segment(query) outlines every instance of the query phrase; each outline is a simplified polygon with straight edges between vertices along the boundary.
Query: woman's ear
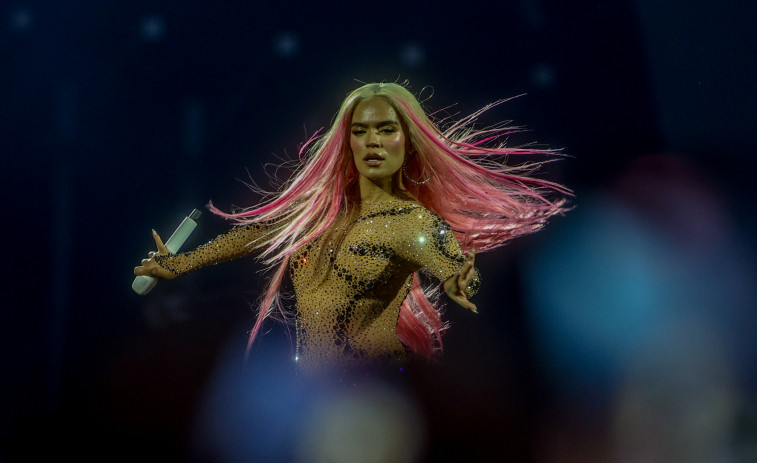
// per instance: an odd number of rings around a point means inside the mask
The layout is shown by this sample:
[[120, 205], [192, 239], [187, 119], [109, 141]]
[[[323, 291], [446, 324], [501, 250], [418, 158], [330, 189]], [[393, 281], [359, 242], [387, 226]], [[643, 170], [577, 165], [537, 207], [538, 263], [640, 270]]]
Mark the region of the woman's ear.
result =
[[406, 161], [412, 160], [415, 156], [417, 153], [415, 149], [412, 145], [413, 144], [408, 144], [407, 148], [406, 149], [406, 156], [405, 154]]

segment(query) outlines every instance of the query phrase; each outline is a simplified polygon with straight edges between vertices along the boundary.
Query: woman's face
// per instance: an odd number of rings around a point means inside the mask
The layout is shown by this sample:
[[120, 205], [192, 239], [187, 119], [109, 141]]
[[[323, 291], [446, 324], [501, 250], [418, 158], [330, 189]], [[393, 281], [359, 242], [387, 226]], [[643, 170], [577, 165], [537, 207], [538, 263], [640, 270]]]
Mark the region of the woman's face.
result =
[[401, 167], [405, 159], [406, 139], [398, 116], [393, 108], [384, 98], [374, 97], [358, 103], [353, 113], [351, 125], [350, 146], [352, 150], [354, 162], [360, 175], [375, 183], [382, 183], [391, 182], [391, 178]]

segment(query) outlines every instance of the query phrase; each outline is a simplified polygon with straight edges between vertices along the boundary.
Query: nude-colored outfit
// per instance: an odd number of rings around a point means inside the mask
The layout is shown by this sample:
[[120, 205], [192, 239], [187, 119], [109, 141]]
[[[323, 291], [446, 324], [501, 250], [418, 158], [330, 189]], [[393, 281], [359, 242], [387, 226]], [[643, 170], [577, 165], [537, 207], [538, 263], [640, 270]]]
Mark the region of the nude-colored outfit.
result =
[[[296, 301], [297, 360], [302, 368], [313, 369], [354, 365], [377, 360], [382, 362], [407, 359], [408, 353], [395, 332], [401, 304], [410, 290], [413, 272], [424, 270], [443, 282], [462, 268], [465, 258], [457, 240], [445, 221], [416, 202], [397, 198], [384, 202], [360, 204], [360, 213], [338, 218], [331, 229], [291, 255], [289, 265]], [[259, 239], [266, 229], [261, 225], [241, 225], [190, 252], [157, 257], [158, 264], [177, 274], [185, 274], [204, 266], [247, 255], [254, 251], [248, 244]], [[471, 297], [478, 288], [479, 278], [477, 272], [466, 293]]]

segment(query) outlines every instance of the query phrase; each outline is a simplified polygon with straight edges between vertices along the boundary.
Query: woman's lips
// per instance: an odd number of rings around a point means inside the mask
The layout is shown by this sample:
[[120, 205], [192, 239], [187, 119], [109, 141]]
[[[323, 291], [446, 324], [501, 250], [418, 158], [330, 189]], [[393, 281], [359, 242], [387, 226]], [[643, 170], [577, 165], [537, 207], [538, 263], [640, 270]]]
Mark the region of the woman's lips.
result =
[[384, 159], [379, 155], [375, 154], [368, 154], [364, 159], [364, 163], [372, 167], [378, 167], [382, 163]]

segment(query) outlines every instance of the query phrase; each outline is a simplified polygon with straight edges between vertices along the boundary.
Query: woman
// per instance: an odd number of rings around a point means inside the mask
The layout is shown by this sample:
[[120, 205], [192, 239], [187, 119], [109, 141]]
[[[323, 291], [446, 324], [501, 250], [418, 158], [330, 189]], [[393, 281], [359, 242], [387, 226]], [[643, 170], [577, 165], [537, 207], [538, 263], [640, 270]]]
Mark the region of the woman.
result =
[[402, 362], [413, 356], [431, 357], [442, 348], [441, 334], [445, 327], [438, 310], [438, 285], [421, 286], [420, 271], [439, 279], [448, 298], [464, 308], [476, 312], [476, 305], [470, 300], [478, 288], [479, 276], [474, 267], [475, 252], [494, 249], [512, 238], [540, 229], [548, 218], [565, 210], [564, 199], [550, 200], [543, 195], [547, 191], [567, 193], [563, 187], [525, 175], [537, 165], [507, 166], [497, 162], [495, 157], [531, 153], [535, 150], [505, 147], [496, 142], [514, 130], [501, 126], [478, 131], [472, 127], [478, 116], [497, 102], [442, 130], [430, 120], [415, 97], [403, 86], [392, 83], [371, 83], [354, 90], [345, 99], [331, 128], [322, 136], [313, 136], [300, 150], [302, 165], [278, 193], [259, 206], [237, 213], [226, 214], [209, 204], [210, 210], [238, 223], [229, 232], [190, 252], [170, 255], [157, 234], [153, 233], [158, 251], [152, 252], [133, 273], [171, 279], [204, 266], [255, 253], [276, 270], [263, 297], [258, 317], [250, 337], [250, 345], [274, 307], [287, 314], [278, 297], [285, 276], [289, 272], [296, 300], [293, 320], [297, 329], [297, 362], [308, 371], [375, 363]]

